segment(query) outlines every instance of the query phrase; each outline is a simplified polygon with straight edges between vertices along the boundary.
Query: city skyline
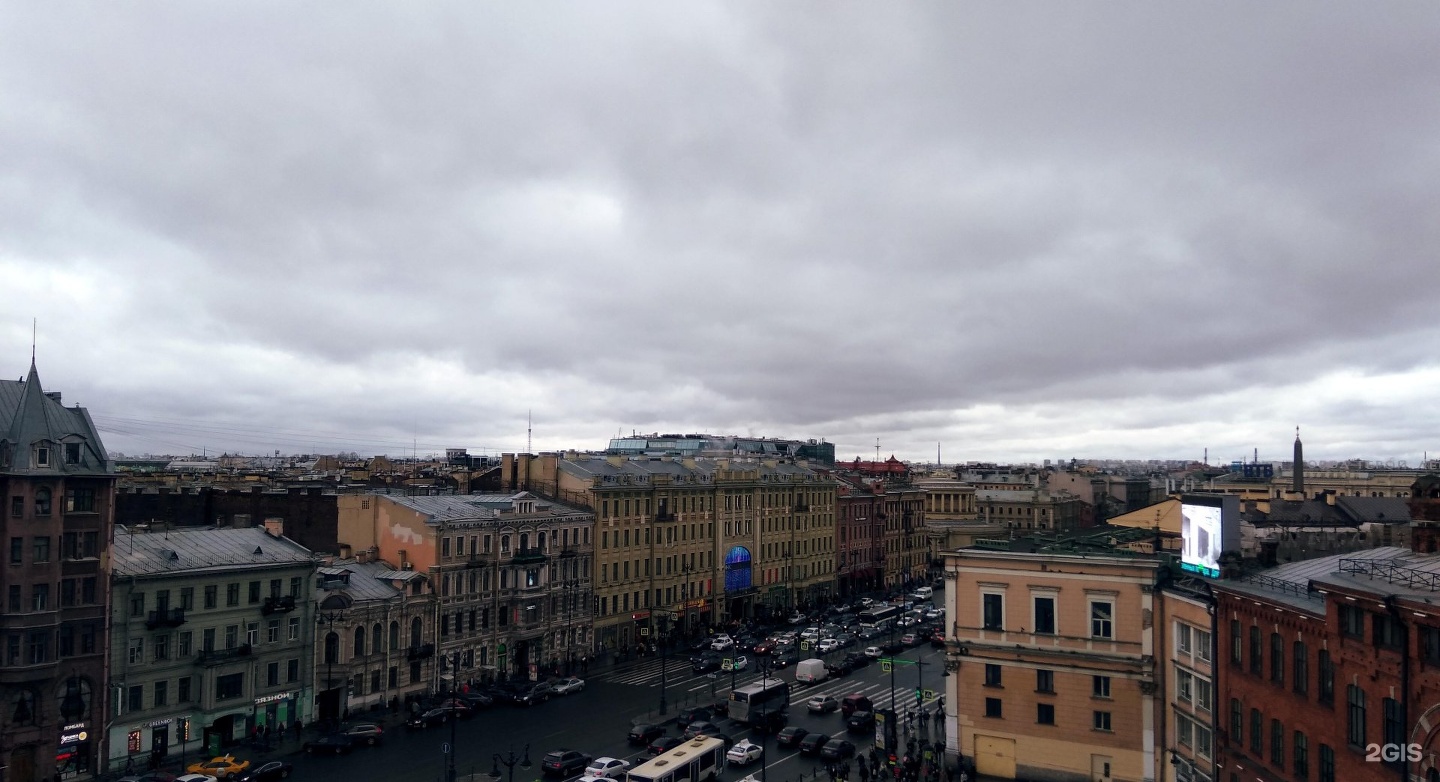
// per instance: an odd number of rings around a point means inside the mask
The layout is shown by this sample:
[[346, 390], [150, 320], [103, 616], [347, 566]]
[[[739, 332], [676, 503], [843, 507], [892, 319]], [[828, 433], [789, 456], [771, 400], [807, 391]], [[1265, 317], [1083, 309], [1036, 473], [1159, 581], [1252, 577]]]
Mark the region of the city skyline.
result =
[[479, 452], [599, 448], [617, 433], [692, 431], [831, 441], [839, 459], [880, 459], [1025, 462], [1078, 458], [1250, 459], [1285, 461], [1298, 424], [1310, 459], [1420, 462], [1439, 440], [1436, 298], [1433, 215], [1440, 198], [1432, 44], [1440, 30], [1440, 8], [1221, 4], [1201, 8], [1027, 7], [833, 4], [824, 15], [764, 4], [510, 6], [474, 4], [356, 8], [260, 4], [106, 7], [78, 17], [62, 6], [13, 4], [0, 9], [0, 26], [18, 32], [0, 52], [0, 273], [9, 294], [0, 318], [0, 365], [23, 377], [33, 345], [44, 386], [90, 409], [112, 452], [423, 452], [461, 446]]

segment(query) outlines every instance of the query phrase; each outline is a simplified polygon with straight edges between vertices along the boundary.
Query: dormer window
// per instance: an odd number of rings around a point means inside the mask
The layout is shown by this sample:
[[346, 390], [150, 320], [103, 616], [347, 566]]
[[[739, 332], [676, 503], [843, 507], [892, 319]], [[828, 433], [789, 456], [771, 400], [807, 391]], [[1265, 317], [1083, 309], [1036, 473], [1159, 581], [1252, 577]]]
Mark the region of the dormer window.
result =
[[42, 446], [36, 448], [36, 467], [50, 467], [50, 448]]
[[64, 446], [64, 457], [66, 465], [78, 465], [81, 460], [81, 443], [66, 443]]

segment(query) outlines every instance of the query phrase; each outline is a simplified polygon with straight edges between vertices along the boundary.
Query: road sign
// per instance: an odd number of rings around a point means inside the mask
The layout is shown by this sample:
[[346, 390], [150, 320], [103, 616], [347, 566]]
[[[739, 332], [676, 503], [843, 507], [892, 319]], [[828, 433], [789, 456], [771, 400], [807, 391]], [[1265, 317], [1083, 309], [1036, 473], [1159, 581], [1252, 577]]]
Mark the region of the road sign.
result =
[[800, 645], [802, 651], [809, 651], [810, 647], [810, 641], [803, 641]]
[[712, 680], [717, 678], [717, 674], [713, 673], [709, 673], [708, 675], [707, 673], [707, 678], [712, 679]]
[[931, 689], [926, 689], [924, 692], [924, 696], [925, 700], [931, 700], [935, 699], [936, 695], [935, 691]]
[[733, 669], [733, 660], [729, 658], [725, 658], [722, 662], [722, 670], [729, 671]]
[[643, 627], [639, 629], [639, 634], [642, 636], [649, 636], [650, 632], [649, 628], [643, 628]]
[[881, 672], [888, 673], [892, 671], [892, 662], [889, 660], [881, 660]]
[[443, 742], [442, 745], [442, 754], [449, 754], [451, 749], [451, 745], [447, 742]]

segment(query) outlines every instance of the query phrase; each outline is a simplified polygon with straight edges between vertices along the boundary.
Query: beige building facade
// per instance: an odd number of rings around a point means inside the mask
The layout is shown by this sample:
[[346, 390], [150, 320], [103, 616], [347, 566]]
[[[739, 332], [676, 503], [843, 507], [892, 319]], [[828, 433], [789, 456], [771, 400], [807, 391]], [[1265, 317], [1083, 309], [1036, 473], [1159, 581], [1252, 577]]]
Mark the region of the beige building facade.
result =
[[1146, 556], [1031, 554], [973, 548], [949, 553], [945, 558], [946, 608], [952, 623], [946, 661], [947, 746], [974, 760], [980, 775], [1060, 782], [1154, 781], [1160, 770], [1162, 732], [1157, 720], [1159, 638], [1155, 627], [1157, 561]]

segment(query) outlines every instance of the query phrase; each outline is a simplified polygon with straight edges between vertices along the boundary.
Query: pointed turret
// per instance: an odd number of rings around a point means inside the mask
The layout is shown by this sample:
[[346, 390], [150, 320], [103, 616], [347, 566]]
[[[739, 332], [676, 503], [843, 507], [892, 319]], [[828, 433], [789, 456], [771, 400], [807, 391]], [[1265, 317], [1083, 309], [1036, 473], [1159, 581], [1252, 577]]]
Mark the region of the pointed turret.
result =
[[1303, 498], [1304, 494], [1304, 475], [1303, 448], [1298, 427], [1297, 425], [1295, 439], [1293, 449], [1293, 462], [1292, 491]]

